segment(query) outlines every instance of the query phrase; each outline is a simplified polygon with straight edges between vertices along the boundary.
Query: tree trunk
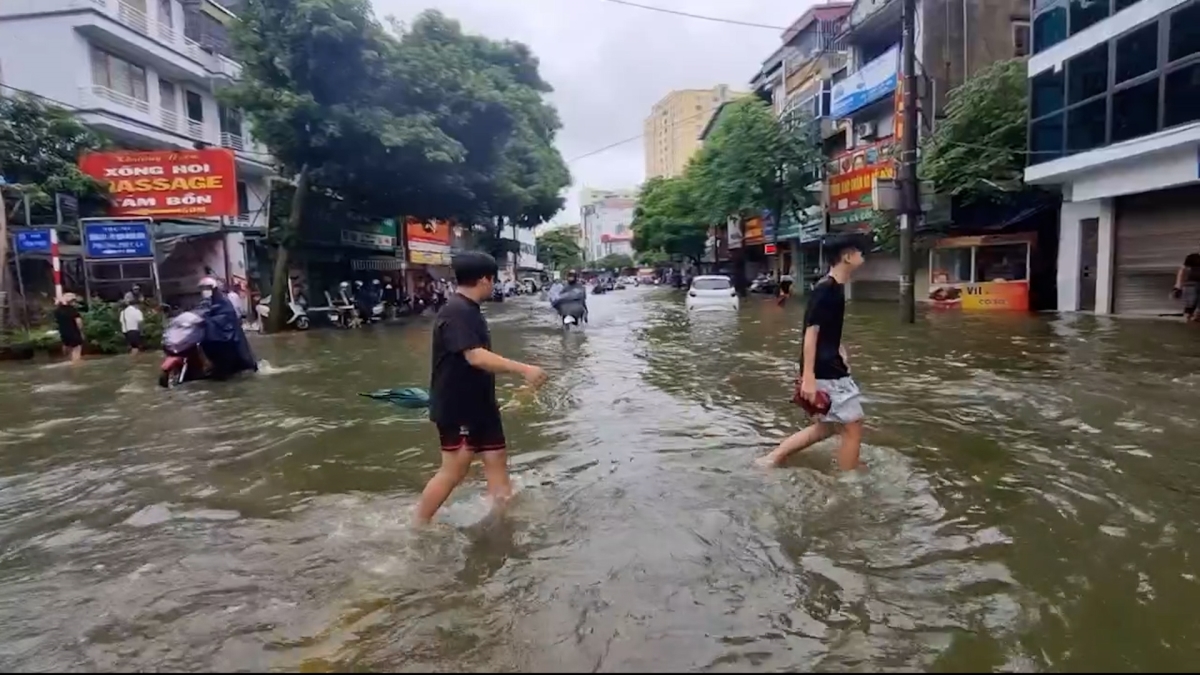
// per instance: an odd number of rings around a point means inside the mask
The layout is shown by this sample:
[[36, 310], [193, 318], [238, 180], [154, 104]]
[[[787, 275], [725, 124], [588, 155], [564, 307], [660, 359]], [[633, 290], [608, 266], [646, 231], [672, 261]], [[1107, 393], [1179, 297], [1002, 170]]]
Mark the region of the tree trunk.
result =
[[285, 231], [279, 238], [273, 272], [272, 291], [269, 316], [263, 323], [264, 331], [268, 333], [280, 332], [287, 325], [290, 296], [289, 276], [290, 250], [298, 235], [302, 219], [302, 213], [308, 182], [308, 165], [304, 164], [297, 179], [289, 216]]

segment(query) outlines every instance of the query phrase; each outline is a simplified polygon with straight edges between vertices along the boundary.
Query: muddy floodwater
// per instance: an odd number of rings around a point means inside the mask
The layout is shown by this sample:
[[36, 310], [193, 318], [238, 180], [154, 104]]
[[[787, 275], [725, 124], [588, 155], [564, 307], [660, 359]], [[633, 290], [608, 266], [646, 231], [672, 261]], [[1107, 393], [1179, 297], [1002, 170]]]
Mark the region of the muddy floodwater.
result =
[[688, 316], [677, 291], [641, 288], [593, 297], [590, 326], [564, 337], [545, 304], [529, 297], [487, 307], [496, 351], [544, 366], [552, 379], [534, 401], [513, 397], [515, 382], [505, 380], [506, 423], [518, 496], [507, 518], [490, 518], [478, 474], [459, 491], [430, 530], [408, 525], [416, 496], [439, 462], [435, 433], [423, 415], [357, 396], [360, 391], [428, 383], [430, 319], [351, 332], [329, 330], [254, 339], [265, 372], [243, 381], [157, 390], [154, 355], [90, 361], [77, 368], [40, 363], [0, 365], [0, 667], [15, 670], [593, 671], [1196, 670], [1200, 664], [1200, 329], [1167, 322], [1109, 321], [1086, 317], [926, 314], [915, 327], [900, 327], [894, 305], [854, 305], [846, 324], [852, 368], [867, 397], [866, 475], [835, 477], [828, 443], [772, 472], [752, 462], [803, 421], [790, 396], [803, 308], [750, 299], [739, 312]]

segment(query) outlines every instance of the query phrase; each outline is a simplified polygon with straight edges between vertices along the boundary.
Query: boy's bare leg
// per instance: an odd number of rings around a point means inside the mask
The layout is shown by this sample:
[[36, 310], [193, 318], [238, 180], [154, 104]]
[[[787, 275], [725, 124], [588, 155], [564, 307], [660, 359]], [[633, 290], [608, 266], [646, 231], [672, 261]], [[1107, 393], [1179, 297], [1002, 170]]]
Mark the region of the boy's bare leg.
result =
[[505, 510], [512, 496], [512, 490], [507, 462], [507, 454], [505, 449], [498, 449], [481, 452], [488, 493], [492, 501], [492, 508], [494, 512], [501, 512]]
[[451, 493], [465, 478], [472, 462], [474, 453], [465, 444], [457, 450], [443, 450], [441, 467], [424, 489], [418, 504], [415, 518], [418, 524], [427, 525]]
[[860, 453], [864, 424], [862, 419], [842, 425], [841, 442], [837, 456], [840, 471], [849, 471], [865, 467], [860, 461]]
[[833, 435], [838, 431], [836, 425], [825, 422], [818, 422], [794, 434], [785, 439], [770, 453], [756, 461], [762, 466], [773, 467], [781, 466], [787, 457]]

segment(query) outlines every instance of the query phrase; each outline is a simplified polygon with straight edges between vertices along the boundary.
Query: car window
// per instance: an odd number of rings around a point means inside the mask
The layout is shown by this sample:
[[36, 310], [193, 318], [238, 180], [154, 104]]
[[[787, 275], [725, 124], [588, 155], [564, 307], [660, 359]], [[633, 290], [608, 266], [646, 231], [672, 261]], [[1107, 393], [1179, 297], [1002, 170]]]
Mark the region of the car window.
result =
[[706, 279], [695, 279], [692, 286], [696, 290], [726, 290], [732, 287], [728, 279], [716, 278], [710, 278]]

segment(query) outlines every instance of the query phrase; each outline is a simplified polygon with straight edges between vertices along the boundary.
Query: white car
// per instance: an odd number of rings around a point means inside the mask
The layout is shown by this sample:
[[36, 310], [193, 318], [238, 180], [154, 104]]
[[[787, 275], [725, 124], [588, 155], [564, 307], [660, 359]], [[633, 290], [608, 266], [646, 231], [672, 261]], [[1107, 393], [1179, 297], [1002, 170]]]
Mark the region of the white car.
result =
[[737, 310], [739, 306], [739, 300], [730, 278], [723, 275], [705, 275], [694, 277], [686, 299], [686, 306], [688, 310], [710, 309], [720, 309]]

